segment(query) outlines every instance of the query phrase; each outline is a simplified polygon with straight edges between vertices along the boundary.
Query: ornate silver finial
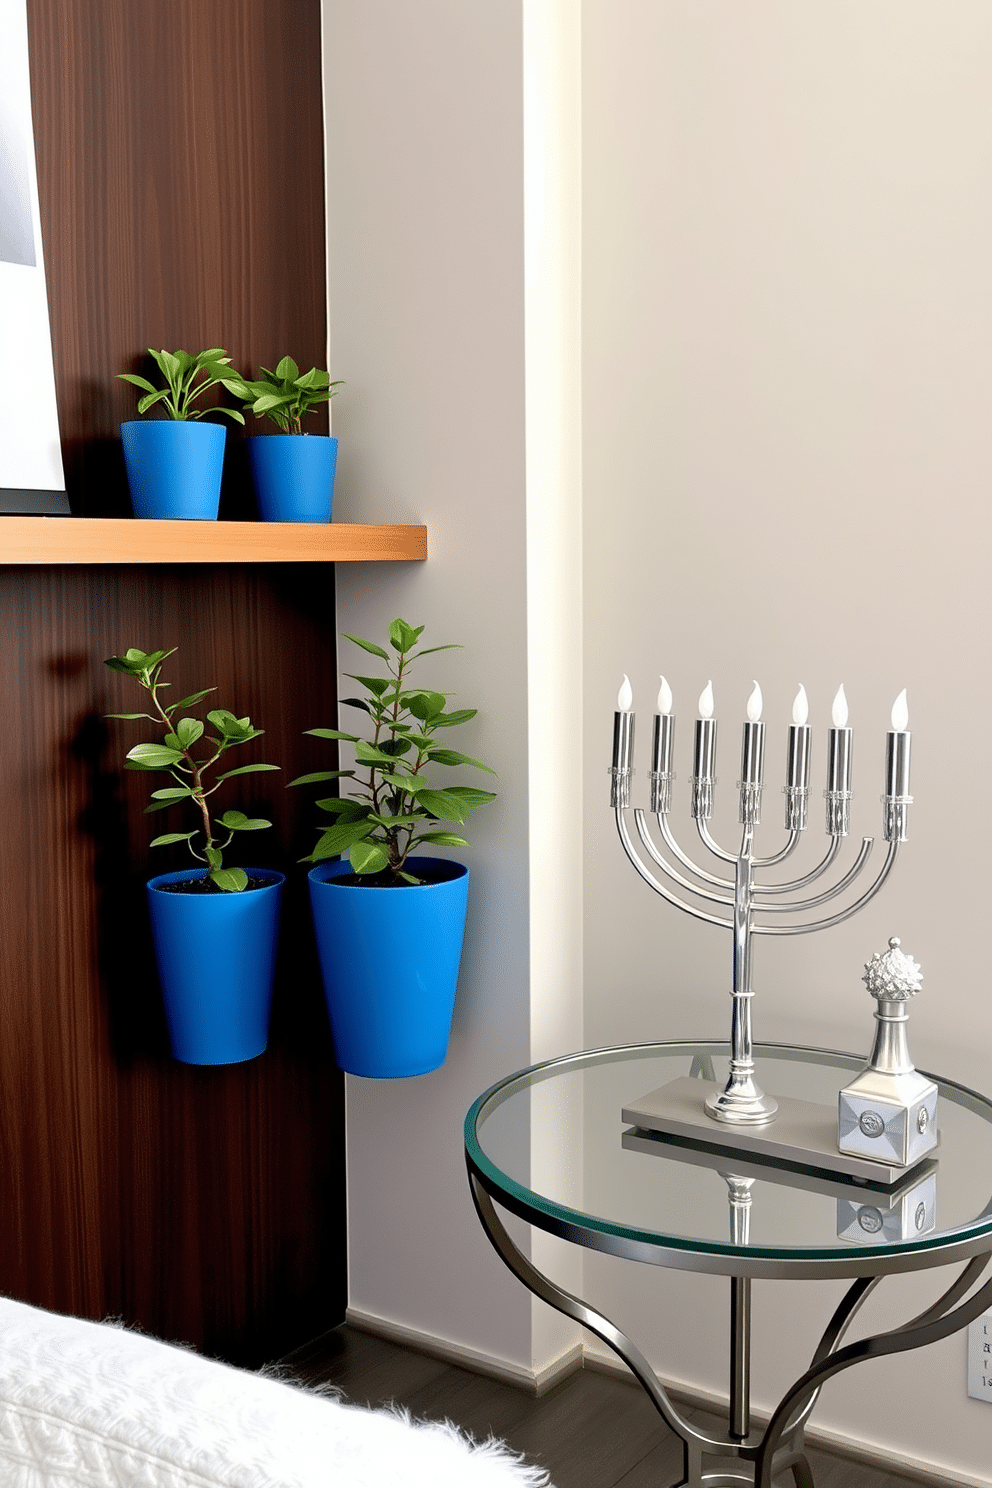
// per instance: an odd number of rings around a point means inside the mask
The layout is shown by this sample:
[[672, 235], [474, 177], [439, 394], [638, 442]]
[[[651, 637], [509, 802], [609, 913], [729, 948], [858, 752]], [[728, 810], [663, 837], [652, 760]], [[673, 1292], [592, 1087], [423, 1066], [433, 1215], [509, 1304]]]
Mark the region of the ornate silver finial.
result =
[[900, 938], [892, 937], [889, 941], [889, 949], [883, 953], [874, 953], [869, 962], [865, 963], [865, 973], [862, 979], [873, 998], [894, 1001], [905, 1001], [914, 996], [921, 990], [923, 977], [922, 969], [914, 959], [900, 949]]

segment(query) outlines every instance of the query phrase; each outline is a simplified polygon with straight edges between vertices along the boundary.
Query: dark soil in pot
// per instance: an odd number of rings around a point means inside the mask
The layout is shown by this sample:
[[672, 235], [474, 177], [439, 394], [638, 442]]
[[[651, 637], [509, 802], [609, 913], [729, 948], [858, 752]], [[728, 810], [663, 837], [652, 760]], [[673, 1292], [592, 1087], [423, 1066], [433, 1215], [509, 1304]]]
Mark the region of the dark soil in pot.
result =
[[361, 875], [353, 873], [342, 874], [326, 881], [330, 885], [342, 885], [352, 887], [381, 888], [412, 888], [451, 881], [461, 876], [463, 868], [459, 863], [434, 859], [426, 866], [421, 859], [416, 876], [420, 882], [413, 884], [404, 879], [398, 879], [388, 870], [382, 873]]
[[[181, 894], [221, 894], [225, 895], [229, 892], [218, 888], [206, 873], [204, 876], [177, 882], [156, 885], [156, 891], [161, 892]], [[242, 893], [271, 886], [274, 880], [249, 875], [247, 884]]]

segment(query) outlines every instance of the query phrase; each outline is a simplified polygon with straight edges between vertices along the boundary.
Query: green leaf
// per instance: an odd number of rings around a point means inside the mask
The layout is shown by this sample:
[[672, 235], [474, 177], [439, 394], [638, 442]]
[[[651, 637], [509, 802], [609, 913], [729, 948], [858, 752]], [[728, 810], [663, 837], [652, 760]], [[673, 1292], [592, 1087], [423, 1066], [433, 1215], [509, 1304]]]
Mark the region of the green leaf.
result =
[[447, 700], [444, 694], [430, 691], [425, 691], [418, 694], [412, 695], [406, 705], [410, 713], [424, 723], [431, 724], [442, 714]]
[[358, 740], [355, 746], [356, 763], [391, 766], [395, 763], [391, 756], [364, 740]]
[[228, 810], [218, 818], [219, 823], [231, 831], [248, 831], [268, 828], [272, 825], [270, 821], [263, 819], [256, 819], [248, 818], [243, 812], [235, 810]]
[[281, 770], [280, 766], [261, 763], [253, 763], [232, 769], [217, 776], [219, 782], [242, 774]]
[[152, 814], [156, 812], [168, 809], [171, 805], [176, 804], [171, 800], [161, 800], [157, 801], [152, 801], [144, 810], [144, 814]]
[[285, 381], [291, 382], [299, 377], [299, 366], [291, 356], [287, 355], [282, 358], [277, 365], [275, 371], [277, 377]]
[[156, 393], [157, 391], [151, 383], [146, 379], [136, 374], [128, 373], [117, 374], [119, 378], [132, 384], [149, 393]]
[[338, 824], [324, 831], [317, 844], [309, 861], [321, 861], [326, 858], [338, 856], [349, 849], [353, 844], [369, 836], [374, 829], [373, 824], [367, 821]]
[[140, 676], [145, 672], [153, 670], [159, 663], [175, 652], [177, 648], [146, 653], [137, 648], [130, 648], [123, 654], [106, 659], [105, 664], [112, 669], [129, 675]]
[[425, 776], [411, 773], [406, 774], [383, 770], [381, 774], [382, 781], [395, 789], [411, 794], [428, 787], [429, 783]]
[[194, 793], [192, 788], [188, 786], [177, 786], [157, 789], [151, 793], [153, 799], [160, 800], [176, 800], [192, 796]]
[[453, 711], [451, 713], [443, 714], [432, 719], [432, 723], [435, 728], [455, 726], [466, 722], [473, 718], [477, 715], [477, 709], [472, 708]]
[[358, 737], [338, 730], [321, 728], [315, 728], [304, 731], [306, 734], [317, 737], [334, 740], [344, 740], [352, 742], [356, 742]]
[[217, 887], [225, 892], [242, 892], [247, 888], [248, 876], [242, 868], [219, 868], [210, 872], [210, 879]]
[[133, 768], [149, 770], [170, 769], [181, 762], [183, 757], [181, 752], [163, 745], [151, 743], [135, 745], [126, 756]]
[[129, 720], [146, 719], [155, 722], [159, 721], [152, 716], [145, 713], [124, 713], [120, 714], [112, 713], [103, 716], [107, 719], [120, 720]]
[[453, 846], [470, 846], [468, 840], [456, 834], [447, 832], [437, 832], [435, 833], [425, 833], [418, 836], [417, 841]]
[[380, 844], [363, 840], [353, 845], [348, 854], [352, 868], [358, 874], [370, 874], [379, 872], [388, 867], [390, 858], [388, 850]]
[[355, 773], [353, 770], [336, 770], [332, 771], [315, 772], [301, 776], [289, 782], [289, 786], [320, 783], [329, 780], [344, 777], [353, 777]]
[[249, 717], [236, 718], [228, 709], [211, 710], [207, 716], [226, 744], [239, 744], [262, 735], [264, 731], [253, 728]]
[[221, 868], [222, 862], [222, 852], [216, 848], [208, 846], [204, 851], [204, 855], [211, 870], [215, 871]]
[[329, 798], [315, 802], [317, 807], [329, 815], [335, 816], [339, 823], [369, 819], [375, 821], [380, 820], [372, 814], [370, 805], [348, 799], [336, 798]]
[[443, 749], [432, 749], [428, 755], [428, 759], [433, 762], [449, 766], [464, 765], [470, 765], [495, 775], [496, 771], [489, 766], [474, 758], [453, 750]]
[[468, 810], [460, 798], [452, 792], [441, 790], [417, 790], [415, 799], [436, 819], [462, 822], [468, 814]]
[[389, 654], [386, 650], [374, 643], [348, 633], [343, 633], [345, 637], [365, 650], [370, 653], [376, 655], [385, 660], [389, 661]]
[[358, 681], [370, 691], [380, 698], [388, 691], [393, 684], [392, 679], [372, 677], [353, 674], [345, 674], [352, 680]]
[[397, 618], [390, 623], [389, 630], [389, 635], [391, 643], [396, 651], [402, 655], [410, 651], [415, 645], [417, 640], [425, 627], [421, 626], [416, 628], [412, 627], [404, 620]]
[[194, 706], [201, 701], [211, 693], [217, 690], [215, 686], [199, 691], [178, 701], [170, 706], [170, 712], [180, 709]]
[[460, 799], [470, 811], [477, 807], [494, 801], [498, 798], [495, 793], [467, 786], [454, 786], [448, 788], [446, 793]]
[[187, 750], [201, 737], [204, 731], [204, 724], [199, 720], [187, 717], [180, 720], [175, 727], [175, 733], [181, 746]]
[[187, 834], [177, 833], [168, 833], [155, 838], [150, 844], [151, 847], [162, 846], [178, 842], [189, 842], [195, 834], [191, 832]]
[[137, 407], [139, 414], [144, 414], [151, 407], [157, 403], [169, 399], [169, 391], [164, 389], [144, 396], [139, 401]]

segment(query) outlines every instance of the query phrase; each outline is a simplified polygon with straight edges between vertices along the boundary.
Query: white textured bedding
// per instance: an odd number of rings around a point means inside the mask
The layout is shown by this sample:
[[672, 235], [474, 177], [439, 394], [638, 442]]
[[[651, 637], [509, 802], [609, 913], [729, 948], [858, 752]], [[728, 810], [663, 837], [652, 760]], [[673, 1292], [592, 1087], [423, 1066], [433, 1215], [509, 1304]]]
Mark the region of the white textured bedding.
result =
[[60, 1316], [0, 1298], [0, 1486], [8, 1488], [270, 1488], [540, 1488], [549, 1483], [544, 1472], [525, 1466], [496, 1441], [475, 1445], [449, 1425], [413, 1422], [397, 1413], [362, 1409], [258, 1375], [247, 1373], [119, 1327]]

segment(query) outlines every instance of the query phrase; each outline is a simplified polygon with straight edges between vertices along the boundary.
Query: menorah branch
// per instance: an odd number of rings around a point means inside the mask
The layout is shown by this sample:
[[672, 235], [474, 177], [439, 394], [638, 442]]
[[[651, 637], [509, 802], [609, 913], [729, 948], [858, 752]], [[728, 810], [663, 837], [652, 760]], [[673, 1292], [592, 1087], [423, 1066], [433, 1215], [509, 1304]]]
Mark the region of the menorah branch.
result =
[[725, 894], [719, 894], [691, 882], [668, 862], [659, 851], [651, 839], [646, 824], [644, 811], [638, 809], [634, 811], [635, 822], [639, 838], [654, 863], [682, 888], [702, 899], [725, 906], [733, 906], [734, 899]]
[[695, 918], [730, 929], [733, 924], [732, 920], [709, 914], [693, 905], [686, 904], [663, 885], [659, 883], [640, 859], [629, 836], [622, 809], [618, 807], [615, 814], [616, 823], [621, 842], [628, 859], [645, 883], [670, 904]]
[[762, 885], [757, 891], [763, 894], [777, 894], [793, 892], [804, 888], [821, 876], [833, 862], [840, 850], [843, 838], [833, 837], [826, 854], [817, 866], [801, 877], [780, 884]]
[[[873, 848], [873, 839], [865, 838], [855, 861], [847, 873], [832, 886], [819, 894], [804, 900], [798, 900], [786, 903], [755, 904], [754, 909], [769, 913], [798, 913], [816, 907], [833, 899], [845, 891], [861, 872]], [[756, 886], [754, 891], [756, 895], [763, 891]]]
[[891, 841], [886, 858], [876, 879], [863, 895], [844, 909], [833, 915], [817, 921], [792, 925], [755, 925], [751, 928], [754, 934], [777, 936], [810, 933], [829, 928], [844, 922], [862, 909], [875, 897], [886, 881], [894, 866], [900, 847], [900, 841]]
[[725, 889], [733, 889], [733, 880], [725, 878], [707, 871], [693, 862], [677, 843], [666, 816], [659, 814], [657, 819], [660, 832], [668, 848], [676, 859], [704, 882]]

